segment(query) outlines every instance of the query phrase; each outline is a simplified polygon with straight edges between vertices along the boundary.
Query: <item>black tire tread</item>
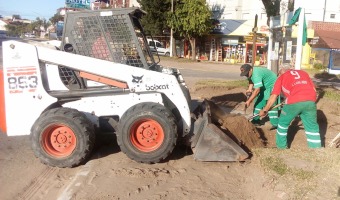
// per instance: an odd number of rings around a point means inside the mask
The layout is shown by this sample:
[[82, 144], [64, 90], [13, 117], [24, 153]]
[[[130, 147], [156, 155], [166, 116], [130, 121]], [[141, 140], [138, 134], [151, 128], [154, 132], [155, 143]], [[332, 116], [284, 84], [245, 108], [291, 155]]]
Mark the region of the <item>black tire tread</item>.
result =
[[[94, 146], [95, 138], [94, 126], [87, 118], [84, 114], [75, 109], [60, 107], [62, 108], [56, 108], [43, 112], [39, 118], [35, 122], [31, 129], [31, 133], [32, 147], [34, 153], [36, 157], [40, 159], [41, 162], [47, 165], [64, 168], [69, 167], [73, 167], [77, 166], [86, 160], [87, 160], [91, 153]], [[43, 151], [39, 145], [40, 134], [33, 132], [38, 129], [39, 129], [40, 123], [47, 118], [52, 118], [55, 117], [64, 117], [68, 119], [73, 120], [71, 121], [81, 127], [81, 133], [84, 138], [86, 142], [83, 150], [79, 154], [72, 156], [71, 161], [64, 161], [61, 159], [55, 162], [51, 162], [50, 159], [46, 158], [46, 157], [42, 151]], [[36, 142], [33, 141], [36, 140]]]
[[168, 122], [172, 129], [173, 130], [175, 130], [174, 136], [175, 138], [169, 147], [169, 151], [165, 152], [166, 153], [157, 159], [149, 160], [145, 160], [130, 154], [129, 150], [123, 145], [122, 138], [122, 134], [127, 134], [122, 131], [123, 127], [122, 123], [119, 123], [118, 127], [117, 136], [117, 142], [120, 147], [121, 151], [126, 154], [129, 158], [138, 162], [150, 164], [153, 163], [157, 163], [163, 160], [169, 156], [172, 152], [176, 145], [177, 138], [178, 136], [177, 131], [177, 127], [175, 118], [171, 112], [165, 107], [159, 104], [155, 103], [149, 103], [141, 103], [134, 106], [127, 110], [123, 115], [120, 120], [120, 122], [126, 120], [129, 116], [133, 116], [136, 112], [148, 110], [157, 112], [158, 113], [162, 114], [163, 118], [167, 119]]

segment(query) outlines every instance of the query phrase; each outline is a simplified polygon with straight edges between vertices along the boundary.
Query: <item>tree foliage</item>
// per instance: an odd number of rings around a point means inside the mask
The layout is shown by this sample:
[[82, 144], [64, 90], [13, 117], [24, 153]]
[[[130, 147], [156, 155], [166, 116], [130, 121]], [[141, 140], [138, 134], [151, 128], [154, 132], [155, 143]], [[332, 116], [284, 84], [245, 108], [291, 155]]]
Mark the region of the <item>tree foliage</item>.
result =
[[46, 31], [49, 25], [50, 27], [51, 23], [44, 18], [41, 18], [37, 17], [35, 21], [31, 23], [32, 29], [38, 32], [42, 31], [41, 30], [42, 27], [45, 31]]
[[280, 0], [262, 0], [262, 2], [264, 6], [266, 11], [267, 17], [274, 16], [276, 16], [280, 14]]
[[204, 35], [209, 33], [212, 29], [212, 23], [211, 16], [212, 14], [205, 0], [182, 0], [181, 3], [176, 6], [174, 13], [170, 13], [170, 17], [168, 21], [169, 25], [173, 28], [176, 33], [188, 40], [189, 40], [192, 48], [192, 59], [195, 59], [196, 56], [195, 41], [196, 38]]
[[142, 26], [143, 24], [144, 29], [147, 34], [156, 35], [163, 35], [163, 34], [165, 30], [169, 30], [169, 28], [166, 22], [167, 20], [167, 13], [171, 11], [171, 4], [170, 0], [137, 0], [137, 1], [140, 5], [142, 10], [146, 11], [147, 13], [141, 20]]
[[16, 22], [9, 24], [5, 25], [5, 27], [7, 31], [7, 35], [12, 36], [18, 37], [19, 36], [26, 32], [27, 28], [27, 24], [25, 24], [21, 22]]
[[[269, 20], [271, 16], [276, 16], [280, 15], [280, 7], [283, 2], [282, 0], [262, 0], [262, 2], [265, 8], [268, 20], [267, 21], [268, 26], [269, 24]], [[294, 10], [294, 0], [289, 0], [288, 3], [288, 5], [286, 5], [287, 9], [287, 10], [292, 11]]]
[[59, 21], [64, 21], [64, 17], [58, 13], [57, 12], [54, 16], [49, 19], [50, 22], [52, 22], [50, 23], [54, 25], [55, 24]]

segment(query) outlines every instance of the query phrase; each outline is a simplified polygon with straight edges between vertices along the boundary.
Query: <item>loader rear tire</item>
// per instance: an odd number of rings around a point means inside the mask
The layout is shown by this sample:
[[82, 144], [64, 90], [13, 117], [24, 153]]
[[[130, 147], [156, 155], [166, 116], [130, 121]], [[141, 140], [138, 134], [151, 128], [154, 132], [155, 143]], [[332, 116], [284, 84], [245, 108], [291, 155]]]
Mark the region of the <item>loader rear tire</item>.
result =
[[85, 161], [89, 156], [94, 146], [95, 138], [95, 132], [93, 124], [84, 114], [74, 109], [66, 108], [55, 108], [42, 113], [41, 115], [36, 121], [31, 129], [32, 148], [36, 157], [39, 158], [42, 163], [56, 167], [73, 167], [78, 165]]
[[122, 151], [130, 158], [138, 162], [147, 163], [157, 163], [169, 156], [173, 150], [176, 144], [178, 133], [174, 115], [165, 107], [156, 103], [141, 103], [132, 107], [126, 111], [120, 120], [118, 127], [117, 137], [117, 141]]

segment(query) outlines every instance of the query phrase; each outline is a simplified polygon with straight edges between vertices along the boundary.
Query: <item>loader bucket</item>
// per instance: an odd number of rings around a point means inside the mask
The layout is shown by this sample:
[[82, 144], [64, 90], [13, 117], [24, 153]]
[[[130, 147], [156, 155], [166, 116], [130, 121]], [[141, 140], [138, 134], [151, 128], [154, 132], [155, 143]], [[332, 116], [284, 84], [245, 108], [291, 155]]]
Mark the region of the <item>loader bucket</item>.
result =
[[195, 110], [194, 114], [198, 117], [194, 124], [194, 134], [191, 140], [191, 147], [193, 151], [193, 155], [195, 160], [202, 161], [242, 161], [248, 158], [249, 156], [240, 146], [218, 127], [216, 124], [221, 124], [221, 120], [226, 113], [218, 106], [212, 102], [207, 100], [203, 100], [205, 101]]

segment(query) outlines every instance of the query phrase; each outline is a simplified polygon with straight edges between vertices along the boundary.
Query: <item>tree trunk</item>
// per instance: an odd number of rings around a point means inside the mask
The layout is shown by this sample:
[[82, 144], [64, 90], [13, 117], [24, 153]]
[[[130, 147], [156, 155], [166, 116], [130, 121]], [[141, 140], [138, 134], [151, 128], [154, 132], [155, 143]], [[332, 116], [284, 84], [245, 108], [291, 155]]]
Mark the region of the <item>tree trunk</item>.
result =
[[177, 53], [176, 46], [176, 42], [175, 38], [173, 38], [172, 47], [169, 48], [172, 49], [172, 55], [173, 57], [177, 57], [178, 56]]
[[196, 60], [196, 39], [194, 38], [192, 38], [188, 41], [190, 41], [191, 47], [192, 56], [192, 60]]

